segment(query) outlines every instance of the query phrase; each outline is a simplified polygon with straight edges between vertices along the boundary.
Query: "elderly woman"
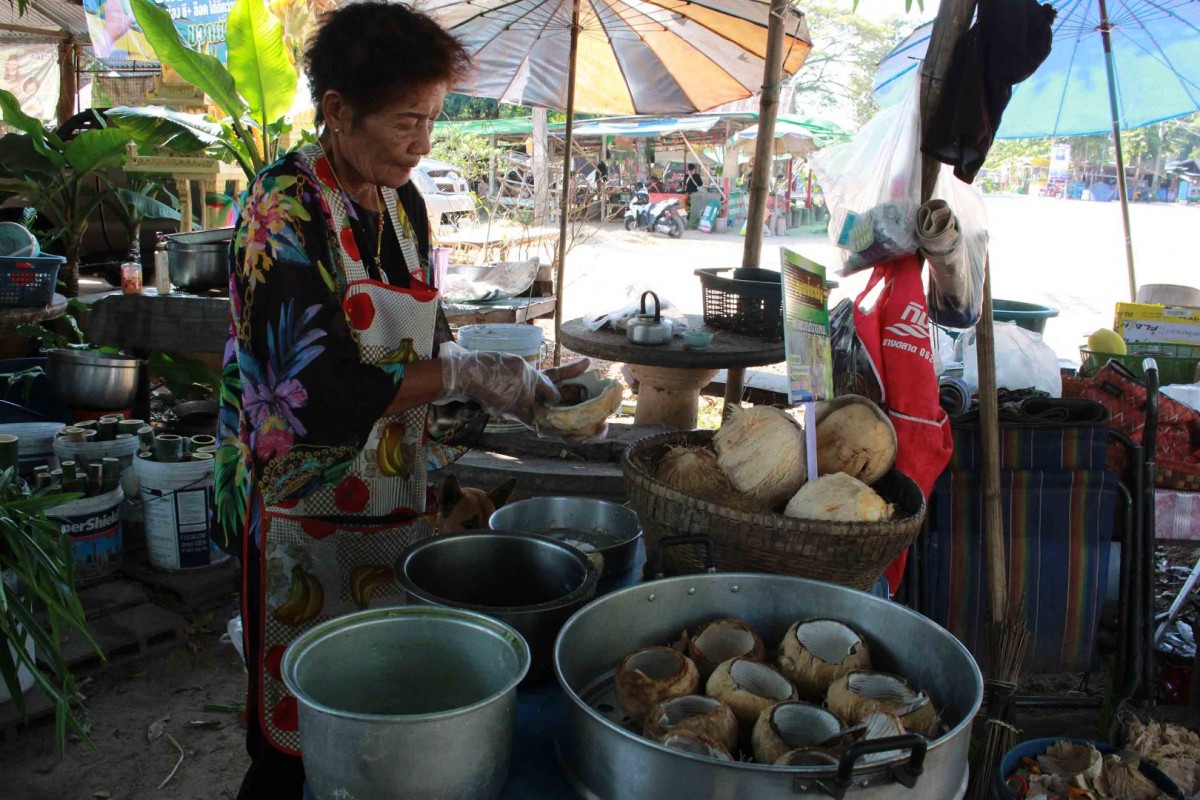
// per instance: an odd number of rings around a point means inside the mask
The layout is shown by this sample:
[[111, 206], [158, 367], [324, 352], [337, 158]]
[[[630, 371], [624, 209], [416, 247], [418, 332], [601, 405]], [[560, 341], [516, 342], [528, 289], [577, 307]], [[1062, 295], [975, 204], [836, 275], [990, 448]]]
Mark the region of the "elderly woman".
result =
[[[515, 356], [466, 352], [452, 342], [429, 275], [430, 221], [409, 175], [430, 148], [430, 135], [448, 87], [470, 66], [464, 47], [428, 18], [399, 4], [361, 1], [331, 13], [307, 52], [306, 65], [320, 132], [318, 139], [263, 170], [253, 182], [233, 244], [231, 278], [231, 331], [222, 396], [222, 448], [218, 456], [217, 505], [223, 530], [240, 534], [244, 574], [243, 611], [249, 668], [248, 745], [253, 761], [238, 798], [301, 798], [303, 779], [295, 702], [280, 679], [280, 658], [290, 641], [317, 622], [367, 607], [398, 603], [399, 591], [390, 578], [391, 565], [405, 545], [431, 533], [426, 485], [426, 465], [439, 466], [429, 434], [429, 403], [472, 401], [488, 413], [529, 421], [535, 402], [558, 399], [552, 380]], [[575, 363], [555, 379], [584, 370]]]

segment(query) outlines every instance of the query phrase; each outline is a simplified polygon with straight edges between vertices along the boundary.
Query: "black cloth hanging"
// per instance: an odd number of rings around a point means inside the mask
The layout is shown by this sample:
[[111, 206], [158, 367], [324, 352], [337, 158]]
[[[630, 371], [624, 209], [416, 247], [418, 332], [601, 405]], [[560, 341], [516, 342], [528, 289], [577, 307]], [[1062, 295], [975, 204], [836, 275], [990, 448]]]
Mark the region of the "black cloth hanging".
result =
[[963, 181], [971, 184], [982, 166], [1000, 125], [1003, 112], [1012, 97], [1012, 87], [1032, 75], [1051, 52], [1052, 26], [1057, 11], [1051, 6], [1032, 0], [980, 0], [977, 21], [959, 40], [941, 102], [923, 136], [923, 153], [954, 167], [954, 174]]

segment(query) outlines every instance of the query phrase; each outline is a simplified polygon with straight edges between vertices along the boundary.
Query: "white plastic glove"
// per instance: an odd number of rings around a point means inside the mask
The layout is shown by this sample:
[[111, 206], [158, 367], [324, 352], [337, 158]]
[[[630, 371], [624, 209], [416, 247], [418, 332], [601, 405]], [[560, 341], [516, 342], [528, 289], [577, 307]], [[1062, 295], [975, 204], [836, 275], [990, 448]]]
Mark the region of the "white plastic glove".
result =
[[533, 424], [534, 403], [553, 404], [561, 398], [554, 382], [581, 375], [591, 365], [587, 358], [543, 372], [536, 370], [523, 357], [495, 352], [469, 351], [452, 342], [441, 343], [438, 357], [442, 367], [443, 389], [436, 403], [474, 400], [491, 415], [509, 417], [529, 426]]

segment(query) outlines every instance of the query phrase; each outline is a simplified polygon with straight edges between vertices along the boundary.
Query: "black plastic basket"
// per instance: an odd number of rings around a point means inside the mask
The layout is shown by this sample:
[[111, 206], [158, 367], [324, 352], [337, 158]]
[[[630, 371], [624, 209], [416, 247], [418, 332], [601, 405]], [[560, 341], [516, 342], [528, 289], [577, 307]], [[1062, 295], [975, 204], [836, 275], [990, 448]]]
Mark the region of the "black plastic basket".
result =
[[772, 342], [780, 341], [783, 337], [783, 311], [781, 274], [775, 271], [753, 268], [732, 269], [732, 278], [719, 274], [731, 271], [726, 269], [699, 269], [694, 272], [700, 279], [703, 292], [703, 318], [707, 325], [726, 329]]
[[29, 308], [46, 306], [52, 302], [59, 270], [65, 260], [62, 256], [52, 255], [43, 255], [35, 257], [22, 257], [0, 256], [0, 307], [22, 307]]

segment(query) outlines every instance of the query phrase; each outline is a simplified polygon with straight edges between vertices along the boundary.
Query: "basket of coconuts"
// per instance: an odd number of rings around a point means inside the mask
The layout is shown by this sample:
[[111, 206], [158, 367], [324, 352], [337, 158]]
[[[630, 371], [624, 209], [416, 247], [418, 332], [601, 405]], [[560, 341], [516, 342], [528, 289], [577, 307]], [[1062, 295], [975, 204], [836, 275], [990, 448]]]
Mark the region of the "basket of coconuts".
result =
[[[640, 516], [652, 564], [663, 538], [694, 533], [711, 539], [714, 565], [722, 572], [762, 572], [811, 578], [864, 590], [872, 588], [889, 564], [918, 536], [926, 511], [925, 497], [915, 482], [894, 469], [897, 445], [894, 428], [882, 410], [867, 398], [850, 394], [816, 407], [818, 477], [807, 476], [804, 431], [798, 418], [788, 411], [766, 406], [737, 409], [718, 431], [671, 432], [649, 437], [631, 445], [624, 455], [623, 472], [630, 505]], [[661, 552], [662, 562], [668, 574], [698, 572], [707, 567], [703, 551], [674, 546]]]

